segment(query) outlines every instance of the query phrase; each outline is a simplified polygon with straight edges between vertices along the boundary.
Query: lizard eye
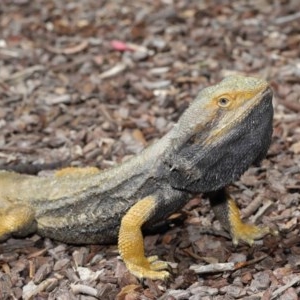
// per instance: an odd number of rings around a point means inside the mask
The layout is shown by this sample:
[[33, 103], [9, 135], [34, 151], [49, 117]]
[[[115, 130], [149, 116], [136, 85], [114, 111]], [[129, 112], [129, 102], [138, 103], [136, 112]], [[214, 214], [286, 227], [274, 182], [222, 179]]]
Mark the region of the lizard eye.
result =
[[228, 98], [222, 97], [219, 99], [218, 100], [218, 105], [221, 107], [225, 107], [229, 106], [230, 102], [230, 100]]

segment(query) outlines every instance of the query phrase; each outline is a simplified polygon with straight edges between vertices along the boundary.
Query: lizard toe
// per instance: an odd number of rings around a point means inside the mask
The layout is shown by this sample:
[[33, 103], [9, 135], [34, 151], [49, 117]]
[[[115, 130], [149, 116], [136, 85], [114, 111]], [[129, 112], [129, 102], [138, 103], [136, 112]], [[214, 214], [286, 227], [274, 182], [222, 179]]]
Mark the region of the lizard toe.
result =
[[147, 259], [150, 264], [151, 271], [152, 270], [158, 271], [160, 270], [164, 270], [168, 268], [169, 266], [167, 262], [159, 260], [158, 257], [159, 256], [151, 256], [147, 258]]
[[169, 265], [165, 262], [158, 260], [157, 256], [152, 256], [148, 258], [145, 257], [142, 259], [130, 261], [125, 261], [126, 266], [130, 272], [131, 273], [140, 279], [144, 278], [148, 278], [154, 280], [165, 280], [170, 276], [169, 272], [165, 270], [168, 266]]

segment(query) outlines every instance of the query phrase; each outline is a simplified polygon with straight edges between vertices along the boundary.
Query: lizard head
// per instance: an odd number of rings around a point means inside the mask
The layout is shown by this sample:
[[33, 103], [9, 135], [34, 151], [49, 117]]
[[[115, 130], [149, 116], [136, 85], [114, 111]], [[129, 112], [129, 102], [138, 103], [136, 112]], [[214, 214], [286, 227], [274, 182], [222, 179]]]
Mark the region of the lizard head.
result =
[[199, 94], [179, 120], [178, 124], [174, 127], [173, 144], [167, 162], [171, 170], [170, 183], [173, 187], [187, 190], [193, 192], [204, 192], [216, 190], [238, 179], [252, 164], [257, 163], [265, 156], [271, 142], [273, 113], [272, 100], [272, 91], [266, 81], [253, 77], [231, 76], [226, 78], [218, 84], [204, 89]]

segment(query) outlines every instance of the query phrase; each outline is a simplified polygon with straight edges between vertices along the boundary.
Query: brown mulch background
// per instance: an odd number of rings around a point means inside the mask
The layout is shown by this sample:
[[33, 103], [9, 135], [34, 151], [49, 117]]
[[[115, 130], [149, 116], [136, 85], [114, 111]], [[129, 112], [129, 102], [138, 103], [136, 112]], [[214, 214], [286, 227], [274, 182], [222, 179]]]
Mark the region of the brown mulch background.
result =
[[[192, 199], [175, 221], [176, 225], [145, 238], [147, 254], [157, 254], [163, 259], [171, 262], [173, 277], [167, 282], [146, 280], [140, 281], [128, 273], [118, 255], [116, 246], [93, 245], [81, 247], [63, 244], [34, 235], [25, 239], [11, 239], [0, 245], [0, 299], [209, 299], [298, 299], [300, 295], [300, 239], [299, 235], [300, 151], [300, 4], [298, 0], [252, 1], [192, 1], [184, 0], [124, 1], [2, 0], [0, 4], [0, 166], [24, 168], [44, 164], [83, 166], [95, 165], [103, 169], [111, 166], [136, 153], [168, 131], [200, 89], [218, 81], [228, 74], [239, 73], [262, 76], [271, 83], [275, 94], [274, 104], [275, 108], [273, 143], [267, 157], [259, 168], [251, 168], [231, 189], [247, 219], [258, 224], [268, 224], [279, 231], [278, 237], [268, 236], [251, 247], [244, 244], [235, 247], [214, 217], [206, 200]], [[188, 268], [193, 265], [204, 265], [235, 262], [233, 270], [199, 274]]]

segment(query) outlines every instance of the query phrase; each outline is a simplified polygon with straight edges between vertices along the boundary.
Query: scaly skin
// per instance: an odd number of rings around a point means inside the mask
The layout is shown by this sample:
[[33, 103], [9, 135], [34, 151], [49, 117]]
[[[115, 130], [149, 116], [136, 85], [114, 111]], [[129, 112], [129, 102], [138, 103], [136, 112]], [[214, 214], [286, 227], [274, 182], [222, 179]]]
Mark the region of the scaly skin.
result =
[[71, 168], [63, 169], [52, 177], [39, 177], [4, 171], [0, 172], [0, 238], [4, 239], [12, 235], [23, 236], [35, 231], [41, 235], [65, 242], [77, 244], [88, 243], [114, 243], [119, 239], [119, 250], [129, 270], [138, 277], [146, 277], [154, 279], [165, 279], [169, 273], [165, 270], [167, 263], [158, 261], [156, 257], [146, 258], [144, 254], [143, 240], [141, 229], [146, 228], [167, 217], [185, 204], [193, 193], [207, 193], [218, 219], [231, 232], [234, 242], [244, 240], [249, 243], [267, 233], [268, 229], [242, 223], [236, 205], [223, 188], [240, 177], [253, 163], [257, 163], [265, 156], [271, 140], [273, 111], [272, 104], [272, 92], [265, 80], [240, 76], [231, 76], [216, 85], [202, 90], [171, 131], [161, 139], [128, 161], [109, 170], [99, 171], [95, 168], [77, 169]]

